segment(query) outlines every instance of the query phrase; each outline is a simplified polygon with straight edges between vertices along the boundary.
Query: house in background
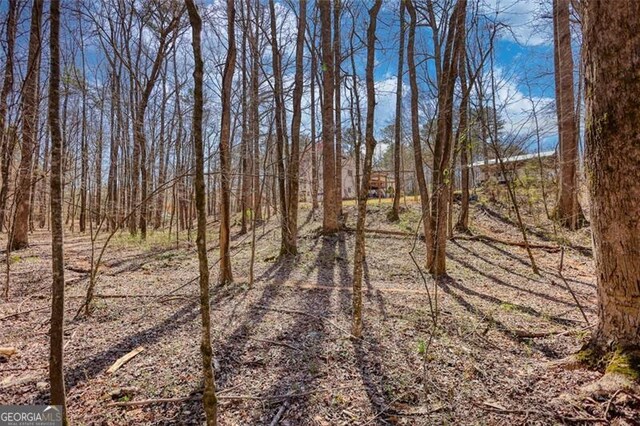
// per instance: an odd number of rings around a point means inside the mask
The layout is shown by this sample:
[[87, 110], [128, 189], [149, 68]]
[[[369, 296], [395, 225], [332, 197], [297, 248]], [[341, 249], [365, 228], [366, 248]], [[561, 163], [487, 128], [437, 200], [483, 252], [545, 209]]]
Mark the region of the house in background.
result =
[[492, 181], [503, 184], [525, 176], [533, 170], [536, 170], [537, 178], [541, 175], [539, 169], [541, 164], [546, 178], [551, 178], [555, 177], [556, 171], [556, 150], [537, 153], [525, 154], [508, 157], [501, 159], [507, 173], [503, 174], [500, 162], [496, 159], [483, 160], [477, 161], [469, 166], [472, 170], [476, 186], [481, 185], [488, 181]]
[[[307, 144], [301, 154], [300, 161], [300, 173], [299, 196], [301, 202], [310, 202], [312, 195], [312, 153], [311, 144]], [[356, 180], [356, 164], [353, 156], [343, 154], [341, 158], [342, 172], [342, 199], [353, 199], [357, 197]], [[322, 155], [322, 142], [316, 144], [318, 181], [318, 201], [322, 201], [323, 191], [323, 178]]]
[[385, 198], [391, 196], [393, 192], [395, 182], [392, 171], [378, 170], [380, 171], [372, 171], [369, 186], [369, 197]]

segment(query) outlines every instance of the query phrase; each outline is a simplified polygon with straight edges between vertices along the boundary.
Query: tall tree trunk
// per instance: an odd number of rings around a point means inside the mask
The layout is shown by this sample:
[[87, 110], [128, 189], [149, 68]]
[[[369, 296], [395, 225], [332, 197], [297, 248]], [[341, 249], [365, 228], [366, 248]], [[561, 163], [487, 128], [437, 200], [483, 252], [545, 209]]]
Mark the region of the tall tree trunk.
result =
[[558, 121], [560, 170], [559, 177], [559, 192], [557, 204], [554, 215], [560, 225], [575, 230], [584, 222], [577, 196], [578, 132], [574, 101], [573, 57], [571, 45], [569, 0], [553, 0], [554, 53], [555, 73], [556, 107]]
[[367, 31], [367, 54], [366, 75], [367, 97], [367, 112], [365, 133], [366, 146], [362, 180], [358, 195], [358, 214], [356, 228], [356, 236], [354, 256], [353, 297], [352, 301], [353, 309], [352, 334], [357, 337], [361, 337], [362, 331], [362, 286], [363, 270], [365, 259], [365, 237], [364, 232], [366, 217], [366, 208], [369, 185], [371, 174], [373, 153], [376, 143], [374, 136], [375, 89], [373, 76], [375, 57], [376, 26], [378, 13], [382, 4], [382, 0], [376, 0], [369, 12], [369, 23]]
[[355, 129], [355, 159], [355, 176], [356, 190], [359, 188], [361, 171], [360, 172], [361, 162], [360, 158], [362, 142], [362, 126], [361, 119], [362, 117], [360, 103], [360, 99], [358, 87], [358, 79], [354, 53], [355, 49], [354, 45], [355, 27], [352, 27], [350, 35], [350, 49], [351, 53], [350, 55], [352, 74], [352, 98], [354, 98], [355, 110], [355, 124], [351, 124]]
[[292, 238], [289, 226], [285, 169], [284, 149], [285, 141], [283, 128], [286, 123], [283, 116], [284, 110], [283, 99], [281, 95], [283, 91], [281, 61], [281, 57], [277, 42], [277, 33], [274, 0], [269, 0], [271, 39], [272, 56], [274, 79], [275, 120], [276, 138], [276, 154], [277, 174], [278, 190], [280, 209], [281, 235], [281, 243], [280, 254], [295, 253], [295, 247], [290, 246]]
[[[260, 121], [259, 108], [260, 104], [259, 91], [259, 63], [260, 59], [258, 46], [260, 34], [259, 9], [260, 5], [258, 1], [254, 3], [254, 32], [250, 32], [250, 49], [252, 58], [251, 63], [250, 83], [251, 87], [250, 91], [251, 95], [250, 109], [251, 121], [250, 119], [252, 148], [253, 154], [253, 197], [252, 210], [255, 217], [255, 223], [262, 220], [262, 209], [261, 205], [262, 191], [257, 189], [261, 187], [260, 180], [260, 149], [259, 145], [260, 135]], [[248, 4], [250, 0], [247, 0]]]
[[289, 239], [286, 244], [286, 254], [297, 254], [298, 205], [299, 197], [299, 172], [300, 150], [300, 132], [302, 111], [301, 106], [304, 85], [303, 78], [304, 44], [306, 20], [306, 0], [300, 0], [299, 9], [298, 30], [296, 44], [295, 74], [294, 78], [293, 101], [293, 110], [291, 128], [291, 151], [289, 160], [287, 189], [288, 199], [288, 222], [287, 227], [289, 231], [288, 235]]
[[429, 220], [430, 212], [429, 195], [424, 170], [424, 163], [422, 153], [421, 137], [419, 126], [419, 117], [418, 102], [419, 94], [417, 82], [417, 76], [415, 60], [415, 38], [417, 22], [416, 10], [412, 0], [406, 0], [405, 5], [410, 17], [410, 23], [407, 44], [407, 62], [409, 74], [411, 97], [411, 118], [412, 140], [414, 156], [416, 177], [421, 200], [421, 209], [423, 229], [428, 251], [432, 245], [431, 235], [429, 231]]
[[[311, 120], [311, 186], [312, 208], [314, 211], [319, 208], [318, 195], [318, 177], [317, 152], [316, 117], [316, 100], [315, 100], [317, 64], [317, 56], [313, 48], [310, 49], [311, 61], [310, 92], [311, 106], [310, 104], [311, 112], [310, 111]], [[315, 28], [312, 42], [315, 46]]]
[[458, 219], [455, 226], [456, 231], [468, 233], [469, 203], [469, 169], [468, 165], [469, 159], [468, 155], [470, 147], [470, 130], [468, 125], [469, 119], [469, 104], [470, 90], [468, 80], [472, 77], [466, 73], [466, 55], [463, 54], [459, 63], [462, 97], [459, 113], [459, 120], [458, 141], [460, 153], [461, 181], [461, 207]]
[[230, 250], [230, 224], [231, 158], [230, 138], [231, 126], [231, 92], [236, 59], [235, 30], [235, 0], [227, 0], [227, 29], [228, 49], [223, 74], [222, 97], [222, 106], [220, 140], [221, 187], [221, 193], [220, 247], [220, 284], [226, 284], [233, 281]]
[[[166, 146], [167, 145], [166, 136], [166, 104], [168, 100], [166, 87], [167, 73], [166, 64], [162, 76], [162, 102], [160, 110], [160, 128], [158, 152], [158, 187], [164, 187], [166, 180], [166, 151], [169, 151]], [[155, 214], [153, 227], [156, 231], [162, 227], [165, 204], [165, 190], [163, 189], [158, 194], [156, 199]]]
[[591, 217], [597, 278], [597, 287], [599, 311], [599, 325], [593, 337], [593, 343], [600, 348], [640, 348], [640, 225], [640, 127], [640, 106], [636, 98], [640, 90], [640, 80], [638, 76], [638, 52], [640, 48], [640, 2], [633, 0], [621, 0], [614, 3], [602, 0], [593, 0], [586, 3], [584, 14], [584, 51], [586, 108], [586, 164], [591, 203]]
[[334, 113], [333, 109], [334, 87], [334, 65], [331, 32], [331, 1], [320, 1], [318, 7], [320, 12], [323, 86], [322, 127], [323, 193], [323, 232], [327, 234], [336, 233], [339, 229], [337, 205], [336, 180], [334, 175], [336, 168], [336, 154], [334, 148]]
[[453, 172], [449, 169], [452, 144], [453, 106], [455, 84], [458, 74], [458, 66], [460, 57], [464, 52], [465, 25], [466, 11], [466, 0], [458, 0], [454, 7], [449, 23], [444, 55], [440, 76], [438, 80], [438, 109], [432, 173], [432, 184], [431, 215], [429, 223], [432, 244], [427, 253], [427, 265], [431, 274], [436, 277], [446, 274], [447, 211], [449, 194], [448, 187]]
[[403, 76], [404, 52], [405, 27], [404, 16], [404, 3], [400, 3], [400, 35], [398, 55], [398, 65], [396, 91], [396, 100], [394, 134], [394, 187], [394, 198], [392, 208], [389, 214], [389, 220], [394, 221], [399, 220], [400, 195], [401, 195], [400, 168], [402, 128], [402, 98]]
[[342, 215], [342, 200], [343, 196], [342, 181], [342, 152], [343, 154], [342, 145], [341, 90], [341, 63], [342, 59], [341, 50], [341, 36], [340, 34], [341, 20], [342, 0], [334, 0], [333, 38], [334, 72], [335, 108], [335, 171], [336, 213], [340, 218]]
[[84, 40], [82, 26], [82, 13], [78, 13], [78, 23], [82, 73], [78, 82], [80, 87], [82, 107], [81, 112], [81, 166], [80, 189], [80, 204], [79, 227], [79, 232], [84, 233], [86, 229], [87, 209], [87, 191], [88, 177], [89, 159], [87, 133], [87, 113], [86, 109], [87, 97], [87, 83], [85, 77], [86, 70], [85, 59]]
[[192, 42], [195, 66], [193, 74], [194, 82], [193, 132], [192, 136], [195, 159], [195, 184], [197, 216], [197, 242], [199, 264], [200, 308], [202, 320], [201, 341], [201, 352], [203, 365], [204, 385], [203, 403], [208, 425], [213, 426], [217, 425], [217, 403], [214, 372], [212, 366], [211, 329], [209, 287], [209, 272], [206, 241], [206, 200], [204, 176], [204, 155], [202, 130], [203, 114], [203, 71], [204, 66], [201, 51], [201, 35], [202, 21], [196, 6], [193, 0], [185, 0], [192, 29]]
[[48, 116], [51, 138], [51, 169], [50, 190], [52, 241], [52, 272], [53, 276], [52, 291], [52, 302], [50, 338], [49, 372], [51, 388], [51, 405], [61, 405], [63, 410], [62, 417], [64, 425], [68, 425], [63, 367], [64, 307], [65, 290], [63, 241], [64, 235], [62, 220], [62, 168], [63, 144], [61, 135], [59, 119], [60, 109], [59, 97], [60, 83], [60, 55], [59, 40], [60, 18], [60, 0], [50, 0], [50, 36], [49, 45], [50, 49], [49, 104]]
[[6, 217], [6, 208], [9, 183], [9, 169], [15, 144], [15, 138], [11, 131], [6, 127], [6, 121], [8, 106], [8, 98], [13, 88], [14, 74], [13, 70], [14, 52], [17, 24], [18, 12], [18, 0], [9, 0], [7, 10], [6, 33], [6, 51], [4, 76], [2, 90], [0, 93], [0, 174], [2, 181], [0, 189], [0, 233], [4, 229]]
[[[247, 98], [248, 84], [247, 62], [248, 22], [247, 13], [242, 6], [242, 20], [243, 24], [242, 39], [242, 105], [241, 103], [242, 110], [241, 163], [241, 194], [240, 198], [241, 210], [241, 234], [246, 234], [248, 222], [250, 218], [248, 212], [251, 204], [250, 200], [251, 196], [251, 185], [253, 181], [251, 174], [251, 155], [249, 133], [250, 135], [249, 122], [249, 107]], [[244, 6], [244, 1], [240, 4]]]
[[40, 31], [43, 6], [43, 0], [34, 0], [32, 9], [27, 70], [27, 74], [24, 82], [22, 102], [22, 136], [21, 157], [18, 180], [15, 197], [16, 208], [12, 234], [9, 239], [11, 251], [28, 247], [28, 231], [30, 211], [30, 199], [33, 157], [36, 146], [38, 103], [38, 78], [40, 66], [41, 46], [41, 36]]

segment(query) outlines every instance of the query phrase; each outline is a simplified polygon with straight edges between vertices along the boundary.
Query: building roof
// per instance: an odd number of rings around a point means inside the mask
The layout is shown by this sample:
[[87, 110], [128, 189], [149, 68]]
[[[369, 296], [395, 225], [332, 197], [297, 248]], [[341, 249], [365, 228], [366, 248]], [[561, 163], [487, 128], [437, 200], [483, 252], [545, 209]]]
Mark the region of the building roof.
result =
[[[503, 163], [509, 163], [527, 160], [540, 157], [542, 158], [555, 156], [556, 151], [554, 150], [537, 153], [523, 154], [505, 158], [501, 159]], [[475, 167], [485, 166], [485, 160], [481, 160], [474, 163], [470, 166]], [[493, 165], [498, 163], [497, 159], [487, 159], [487, 165]]]

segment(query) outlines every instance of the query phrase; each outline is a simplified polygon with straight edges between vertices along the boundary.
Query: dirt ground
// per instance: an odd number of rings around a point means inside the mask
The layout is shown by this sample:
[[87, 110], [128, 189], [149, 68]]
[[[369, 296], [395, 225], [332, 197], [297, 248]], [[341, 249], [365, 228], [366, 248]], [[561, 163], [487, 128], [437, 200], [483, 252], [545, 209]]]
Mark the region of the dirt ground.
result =
[[[250, 289], [247, 280], [252, 234], [238, 235], [239, 226], [233, 229], [232, 249], [235, 284], [212, 288], [212, 316], [216, 379], [220, 397], [219, 424], [226, 425], [343, 425], [408, 424], [482, 425], [607, 423], [640, 424], [640, 399], [562, 397], [602, 376], [596, 371], [560, 368], [552, 363], [578, 351], [590, 332], [576, 299], [592, 326], [597, 320], [595, 284], [588, 229], [553, 238], [548, 227], [531, 229], [531, 243], [555, 247], [560, 240], [578, 247], [565, 250], [562, 271], [575, 299], [558, 272], [560, 252], [537, 247], [533, 252], [542, 276], [534, 275], [525, 249], [488, 240], [457, 239], [447, 244], [449, 277], [436, 286], [431, 278], [423, 277], [411, 260], [410, 251], [421, 266], [424, 262], [424, 243], [409, 236], [368, 234], [364, 290], [364, 339], [349, 337], [354, 241], [351, 231], [328, 237], [320, 236], [321, 215], [304, 208], [300, 214], [300, 253], [296, 258], [278, 259], [279, 235], [275, 217], [257, 229], [256, 282]], [[130, 424], [203, 424], [204, 416], [199, 397], [201, 392], [200, 323], [195, 245], [182, 236], [178, 244], [166, 234], [155, 233], [143, 244], [123, 234], [115, 237], [105, 255], [98, 286], [94, 315], [73, 319], [85, 294], [91, 250], [89, 236], [67, 235], [65, 247], [67, 290], [65, 361], [69, 413], [73, 424], [125, 425]], [[19, 354], [0, 359], [0, 404], [46, 403], [50, 298], [50, 250], [48, 233], [40, 230], [33, 235], [31, 248], [10, 254], [10, 300], [0, 303], [0, 346], [15, 346]], [[506, 210], [473, 204], [472, 213], [473, 232], [501, 240], [521, 241], [521, 235]], [[417, 227], [418, 205], [408, 204], [398, 224], [386, 221], [387, 205], [370, 204], [367, 228], [410, 232]], [[118, 358], [141, 346], [144, 350], [111, 375], [107, 370]], [[217, 273], [216, 227], [212, 224], [209, 246], [214, 279]], [[109, 404], [179, 397], [179, 400], [126, 407]], [[354, 227], [355, 208], [346, 206], [350, 226]]]

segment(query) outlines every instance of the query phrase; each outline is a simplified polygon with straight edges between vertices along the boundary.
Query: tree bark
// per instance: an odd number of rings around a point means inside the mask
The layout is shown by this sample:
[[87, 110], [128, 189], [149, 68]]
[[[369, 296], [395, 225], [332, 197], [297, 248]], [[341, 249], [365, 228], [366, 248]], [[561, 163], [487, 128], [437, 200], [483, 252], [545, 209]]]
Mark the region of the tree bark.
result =
[[556, 107], [558, 123], [559, 145], [559, 191], [557, 204], [554, 214], [555, 218], [561, 226], [574, 230], [581, 226], [584, 221], [577, 197], [578, 133], [574, 101], [574, 83], [573, 74], [574, 68], [571, 44], [569, 0], [553, 0], [554, 54], [555, 74]]
[[342, 200], [343, 196], [342, 183], [342, 145], [341, 90], [341, 37], [340, 33], [342, 0], [334, 0], [333, 41], [334, 67], [335, 114], [335, 171], [336, 213], [340, 218], [342, 215]]
[[290, 245], [292, 238], [289, 223], [285, 169], [285, 164], [284, 109], [282, 93], [283, 89], [282, 79], [281, 56], [277, 42], [277, 33], [274, 0], [269, 0], [271, 41], [274, 82], [275, 119], [276, 141], [276, 157], [277, 171], [278, 197], [280, 208], [281, 240], [280, 254], [295, 253], [295, 247]]
[[424, 163], [422, 153], [421, 137], [419, 126], [419, 115], [418, 104], [419, 92], [417, 82], [417, 76], [415, 60], [415, 38], [417, 22], [416, 11], [412, 0], [406, 0], [405, 5], [410, 17], [410, 23], [407, 44], [407, 62], [409, 74], [411, 97], [411, 118], [412, 140], [417, 181], [421, 200], [421, 206], [422, 222], [426, 243], [427, 249], [430, 250], [432, 243], [431, 234], [429, 231], [429, 222], [430, 212], [429, 195], [424, 170]]
[[[311, 61], [310, 91], [311, 109], [310, 115], [311, 123], [311, 186], [312, 208], [314, 211], [319, 208], [318, 195], [318, 175], [317, 152], [316, 118], [316, 111], [315, 100], [317, 64], [317, 56], [314, 49], [310, 49]], [[312, 42], [314, 46], [316, 39], [314, 29], [314, 34]]]
[[432, 174], [432, 185], [431, 214], [429, 222], [429, 231], [432, 243], [427, 252], [427, 265], [430, 273], [434, 276], [438, 277], [446, 274], [446, 251], [448, 192], [449, 182], [453, 174], [449, 168], [452, 144], [453, 106], [455, 83], [457, 79], [459, 59], [464, 50], [466, 6], [466, 0], [458, 0], [454, 7], [449, 23], [444, 55], [441, 67], [440, 77], [438, 81], [438, 110]]
[[289, 160], [287, 189], [288, 199], [288, 225], [287, 223], [289, 241], [286, 242], [286, 254], [297, 254], [298, 203], [299, 199], [299, 172], [300, 150], [300, 134], [302, 110], [301, 105], [304, 85], [303, 78], [304, 45], [306, 20], [306, 9], [307, 5], [306, 0], [300, 0], [299, 7], [298, 31], [297, 35], [296, 46], [295, 72], [292, 105], [293, 103], [293, 110], [291, 128], [291, 151]]
[[24, 81], [22, 105], [22, 136], [21, 157], [18, 180], [15, 197], [16, 208], [12, 234], [9, 240], [11, 250], [19, 250], [28, 246], [28, 233], [30, 210], [30, 200], [33, 157], [36, 146], [38, 105], [38, 78], [40, 66], [41, 46], [41, 36], [40, 31], [43, 6], [43, 0], [34, 0], [32, 10], [28, 54], [27, 74]]
[[201, 37], [202, 21], [196, 6], [193, 0], [185, 0], [192, 29], [192, 43], [195, 65], [193, 74], [194, 84], [193, 132], [192, 136], [195, 161], [195, 191], [197, 214], [197, 237], [196, 242], [198, 250], [200, 299], [200, 308], [202, 320], [201, 339], [201, 352], [203, 365], [204, 385], [203, 404], [207, 420], [207, 425], [212, 426], [217, 425], [217, 403], [214, 372], [212, 366], [211, 329], [209, 287], [209, 272], [206, 242], [206, 198], [204, 176], [204, 154], [202, 129], [203, 123], [203, 81], [204, 65], [201, 50]]
[[352, 334], [357, 337], [361, 337], [362, 331], [362, 288], [363, 268], [365, 260], [365, 237], [364, 232], [366, 217], [366, 207], [371, 174], [373, 153], [375, 149], [376, 142], [374, 136], [375, 89], [373, 71], [374, 71], [377, 16], [382, 4], [382, 0], [376, 0], [369, 12], [370, 21], [367, 31], [367, 54], [366, 75], [367, 97], [367, 112], [365, 130], [366, 146], [362, 180], [358, 195], [358, 214], [356, 226], [356, 236], [354, 258], [353, 293], [352, 305], [353, 311]]
[[220, 283], [224, 285], [233, 281], [230, 250], [230, 224], [231, 158], [230, 140], [231, 114], [231, 93], [236, 57], [235, 32], [235, 0], [227, 0], [227, 29], [228, 49], [223, 74], [221, 127], [220, 138], [221, 190], [220, 203], [221, 216], [220, 225]]
[[4, 76], [2, 90], [0, 94], [0, 173], [2, 181], [0, 189], [0, 233], [4, 229], [6, 214], [6, 208], [9, 183], [9, 169], [15, 144], [15, 138], [9, 129], [5, 129], [8, 106], [8, 98], [13, 88], [14, 74], [13, 67], [15, 42], [17, 25], [18, 5], [18, 0], [9, 0], [7, 11], [6, 34], [6, 42], [7, 46], [6, 51]]
[[336, 170], [336, 154], [334, 148], [334, 113], [333, 109], [334, 91], [334, 66], [331, 31], [331, 1], [320, 1], [318, 7], [320, 12], [323, 86], [322, 122], [323, 190], [323, 232], [327, 234], [336, 233], [339, 229], [337, 205], [336, 180], [334, 175]]
[[640, 236], [640, 127], [640, 106], [637, 101], [637, 95], [640, 91], [640, 79], [638, 75], [638, 52], [640, 48], [640, 2], [633, 0], [621, 0], [614, 3], [602, 0], [591, 0], [584, 5], [584, 51], [586, 110], [586, 172], [591, 200], [591, 218], [597, 279], [599, 314], [599, 324], [592, 343], [599, 347], [609, 349], [620, 347], [640, 348]]
[[62, 204], [63, 200], [62, 179], [62, 167], [63, 145], [60, 129], [59, 117], [60, 111], [59, 95], [60, 85], [60, 54], [59, 41], [60, 19], [60, 0], [50, 0], [50, 38], [49, 43], [50, 51], [49, 102], [48, 117], [51, 139], [51, 168], [50, 191], [52, 242], [52, 304], [50, 338], [49, 373], [51, 388], [51, 405], [62, 405], [62, 417], [64, 425], [68, 424], [63, 367], [64, 306], [65, 291], [63, 242], [64, 234], [62, 219]]
[[403, 76], [404, 54], [405, 27], [404, 16], [404, 6], [402, 1], [400, 7], [400, 26], [397, 81], [396, 88], [396, 99], [394, 133], [394, 198], [392, 208], [389, 215], [389, 219], [393, 221], [399, 220], [399, 212], [401, 191], [400, 172], [400, 158], [402, 131], [402, 98]]

